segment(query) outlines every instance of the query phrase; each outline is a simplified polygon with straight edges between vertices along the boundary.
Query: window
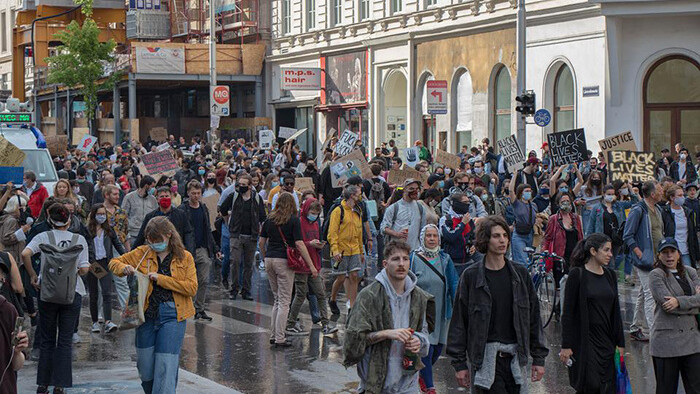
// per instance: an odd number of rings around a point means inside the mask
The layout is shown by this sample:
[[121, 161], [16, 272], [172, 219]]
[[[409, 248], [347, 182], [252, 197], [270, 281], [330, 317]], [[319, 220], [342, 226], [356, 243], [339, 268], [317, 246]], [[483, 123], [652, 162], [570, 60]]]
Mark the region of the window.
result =
[[316, 1], [314, 0], [306, 0], [306, 31], [308, 31], [314, 28], [315, 28], [316, 5]]
[[342, 20], [342, 0], [331, 0], [331, 28], [340, 24]]
[[493, 134], [495, 141], [505, 138], [512, 134], [511, 129], [511, 80], [509, 72], [505, 66], [502, 66], [496, 75], [494, 89], [493, 115], [494, 117], [493, 121], [494, 127]]
[[458, 145], [461, 144], [469, 145], [472, 133], [473, 111], [473, 93], [471, 76], [468, 72], [464, 72], [459, 76], [454, 94], [453, 95], [454, 108], [456, 116], [456, 126], [455, 128]]
[[575, 121], [574, 100], [574, 85], [572, 72], [567, 65], [562, 65], [555, 78], [554, 91], [554, 131], [556, 132], [573, 129]]
[[1, 51], [6, 53], [7, 49], [7, 19], [6, 21], [7, 16], [5, 12], [0, 13], [0, 29], [2, 30], [1, 37], [2, 42], [1, 45]]
[[393, 16], [393, 14], [403, 11], [402, 10], [403, 3], [402, 5], [403, 0], [390, 0], [390, 12]]
[[282, 0], [282, 35], [290, 34], [291, 28], [291, 17], [290, 6], [291, 8], [290, 1], [292, 0]]
[[426, 0], [426, 7], [429, 7], [437, 4], [437, 0]]
[[369, 18], [370, 6], [370, 0], [359, 0], [359, 9], [360, 21], [364, 20]]

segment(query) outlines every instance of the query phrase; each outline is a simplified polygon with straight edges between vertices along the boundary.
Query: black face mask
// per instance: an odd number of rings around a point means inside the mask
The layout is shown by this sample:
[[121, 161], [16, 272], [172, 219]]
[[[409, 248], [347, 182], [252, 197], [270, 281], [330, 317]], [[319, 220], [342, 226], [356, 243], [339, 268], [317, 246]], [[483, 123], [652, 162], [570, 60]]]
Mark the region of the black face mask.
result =
[[214, 178], [208, 178], [207, 181], [209, 184], [214, 184], [216, 183], [216, 179]]
[[601, 184], [601, 180], [599, 179], [592, 179], [591, 182], [591, 184], [597, 186]]
[[456, 214], [463, 215], [469, 212], [469, 204], [459, 201], [455, 201], [452, 203], [452, 207]]
[[249, 187], [247, 186], [239, 186], [238, 189], [239, 193], [246, 193], [249, 189]]

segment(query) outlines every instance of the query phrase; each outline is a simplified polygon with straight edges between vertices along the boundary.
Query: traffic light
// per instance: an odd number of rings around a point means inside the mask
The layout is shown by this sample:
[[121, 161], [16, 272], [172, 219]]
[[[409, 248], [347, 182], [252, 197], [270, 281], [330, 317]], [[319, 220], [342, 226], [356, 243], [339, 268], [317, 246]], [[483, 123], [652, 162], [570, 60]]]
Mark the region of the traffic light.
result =
[[516, 106], [516, 111], [524, 115], [534, 115], [536, 110], [535, 103], [535, 93], [532, 91], [525, 91], [519, 96], [514, 99], [521, 105]]

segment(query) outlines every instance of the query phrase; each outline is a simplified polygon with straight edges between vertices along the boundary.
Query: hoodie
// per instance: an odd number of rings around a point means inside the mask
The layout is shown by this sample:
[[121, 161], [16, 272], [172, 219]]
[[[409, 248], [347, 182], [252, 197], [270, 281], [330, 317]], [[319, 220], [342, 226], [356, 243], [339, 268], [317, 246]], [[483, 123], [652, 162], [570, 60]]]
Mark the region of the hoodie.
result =
[[[321, 271], [321, 262], [319, 254], [319, 250], [312, 246], [309, 242], [315, 239], [320, 241], [319, 221], [318, 217], [313, 223], [307, 219], [311, 204], [318, 200], [312, 197], [306, 200], [302, 205], [300, 213], [301, 230], [303, 239], [308, 252], [317, 270]], [[310, 273], [310, 271], [307, 272], [308, 269], [305, 265], [305, 269], [304, 273]]]

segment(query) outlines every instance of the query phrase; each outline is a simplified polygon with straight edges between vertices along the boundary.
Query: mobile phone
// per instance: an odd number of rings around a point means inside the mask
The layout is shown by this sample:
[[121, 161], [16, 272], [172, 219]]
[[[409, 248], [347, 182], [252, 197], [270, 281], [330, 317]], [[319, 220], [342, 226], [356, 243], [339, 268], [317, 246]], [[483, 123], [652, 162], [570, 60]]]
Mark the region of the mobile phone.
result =
[[23, 326], [23, 317], [17, 317], [16, 319], [14, 331], [13, 332], [12, 345], [13, 349], [18, 343], [19, 342], [18, 335], [22, 330]]

